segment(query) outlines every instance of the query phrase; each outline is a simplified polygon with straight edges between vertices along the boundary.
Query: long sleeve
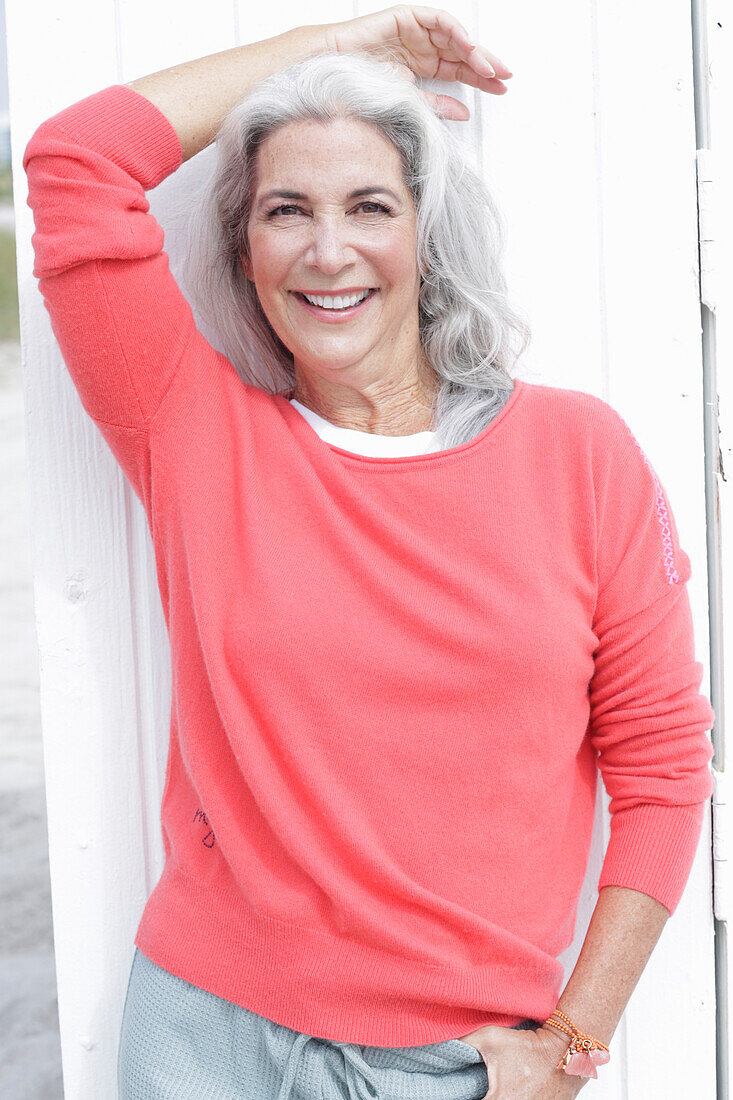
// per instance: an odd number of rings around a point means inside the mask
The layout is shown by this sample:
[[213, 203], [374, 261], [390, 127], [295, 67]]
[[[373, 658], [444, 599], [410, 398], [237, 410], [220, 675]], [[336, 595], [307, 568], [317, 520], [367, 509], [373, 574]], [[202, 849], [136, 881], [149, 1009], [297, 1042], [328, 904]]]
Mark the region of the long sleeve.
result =
[[593, 628], [598, 641], [590, 693], [591, 738], [599, 754], [598, 762], [610, 800], [611, 832], [598, 887], [612, 884], [632, 888], [654, 897], [674, 913], [687, 882], [700, 837], [705, 803], [714, 789], [709, 764], [714, 751], [707, 733], [716, 718], [712, 707], [700, 690], [703, 668], [695, 659], [692, 615], [687, 587], [692, 564], [680, 544], [674, 517], [660, 480], [625, 421], [608, 405], [596, 440], [594, 462], [597, 509], [597, 599]]
[[23, 164], [28, 180], [28, 199], [34, 218], [35, 275], [63, 358], [86, 411], [97, 423], [139, 496], [144, 495], [147, 463], [147, 431], [162, 402], [183, 357], [197, 333], [191, 309], [170, 272], [162, 228], [150, 212], [145, 193], [178, 168], [182, 161], [181, 145], [171, 123], [150, 101], [125, 85], [112, 85], [75, 103], [40, 124], [25, 149]]

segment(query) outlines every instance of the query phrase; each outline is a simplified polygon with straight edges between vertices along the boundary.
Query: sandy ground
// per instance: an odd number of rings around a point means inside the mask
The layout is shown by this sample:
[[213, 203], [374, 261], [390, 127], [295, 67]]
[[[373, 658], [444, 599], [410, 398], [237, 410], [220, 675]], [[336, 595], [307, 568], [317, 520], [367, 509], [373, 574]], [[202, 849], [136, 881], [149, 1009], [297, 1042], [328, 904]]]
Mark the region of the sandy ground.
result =
[[63, 1095], [52, 930], [43, 762], [39, 705], [39, 676], [33, 606], [23, 402], [19, 344], [0, 341], [0, 611], [0, 798], [0, 1074], [0, 1097], [10, 1100], [59, 1100]]

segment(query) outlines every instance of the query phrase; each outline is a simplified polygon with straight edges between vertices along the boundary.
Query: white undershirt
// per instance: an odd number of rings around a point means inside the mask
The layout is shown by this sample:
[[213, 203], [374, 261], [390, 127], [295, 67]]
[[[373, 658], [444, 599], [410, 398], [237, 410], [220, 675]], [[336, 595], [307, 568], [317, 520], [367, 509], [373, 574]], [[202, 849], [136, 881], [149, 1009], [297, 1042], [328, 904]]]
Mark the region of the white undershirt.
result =
[[439, 449], [436, 441], [437, 433], [429, 430], [402, 436], [389, 436], [366, 432], [335, 425], [295, 399], [290, 399], [290, 403], [310, 424], [320, 437], [328, 443], [356, 453], [371, 456], [405, 456], [431, 452]]

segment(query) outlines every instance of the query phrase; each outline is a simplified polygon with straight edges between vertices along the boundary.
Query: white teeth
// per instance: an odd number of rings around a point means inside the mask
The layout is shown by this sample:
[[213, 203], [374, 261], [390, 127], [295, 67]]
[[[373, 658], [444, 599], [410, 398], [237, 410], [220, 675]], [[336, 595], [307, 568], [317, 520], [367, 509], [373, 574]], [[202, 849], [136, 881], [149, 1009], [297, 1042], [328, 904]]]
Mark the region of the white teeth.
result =
[[304, 297], [311, 303], [327, 309], [341, 309], [356, 305], [368, 295], [369, 291], [368, 289], [360, 293], [349, 296], [323, 296], [309, 295], [305, 294]]

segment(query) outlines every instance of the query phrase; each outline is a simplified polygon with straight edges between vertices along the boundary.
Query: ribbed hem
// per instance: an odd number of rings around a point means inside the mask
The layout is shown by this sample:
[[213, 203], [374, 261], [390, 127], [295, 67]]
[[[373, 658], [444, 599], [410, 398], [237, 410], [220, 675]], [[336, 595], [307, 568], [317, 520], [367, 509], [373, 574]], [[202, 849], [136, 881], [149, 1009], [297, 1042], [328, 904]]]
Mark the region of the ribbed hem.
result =
[[611, 833], [598, 884], [598, 890], [607, 885], [615, 885], [640, 891], [660, 901], [672, 914], [678, 905], [687, 883], [700, 839], [706, 802], [686, 806], [670, 806], [646, 804], [617, 812], [611, 818]]
[[[562, 963], [548, 955], [539, 960], [538, 952], [527, 946], [537, 961], [493, 960], [463, 970], [398, 956], [379, 947], [333, 935], [326, 930], [264, 917], [248, 907], [241, 895], [234, 897], [203, 881], [166, 869], [147, 903], [134, 942], [156, 964], [188, 982], [295, 1031], [342, 1042], [391, 1047], [421, 1045], [459, 1037], [488, 1024], [511, 1027], [527, 1018], [544, 1021], [556, 1007], [564, 974]], [[492, 1011], [478, 1006], [506, 1005], [508, 1012]]]
[[137, 178], [145, 190], [151, 190], [179, 167], [183, 159], [183, 151], [175, 130], [165, 115], [143, 95], [124, 85], [112, 85], [83, 98], [42, 122], [28, 143], [23, 160], [24, 170], [33, 153], [36, 136], [48, 131], [72, 139], [80, 145], [109, 159]]

